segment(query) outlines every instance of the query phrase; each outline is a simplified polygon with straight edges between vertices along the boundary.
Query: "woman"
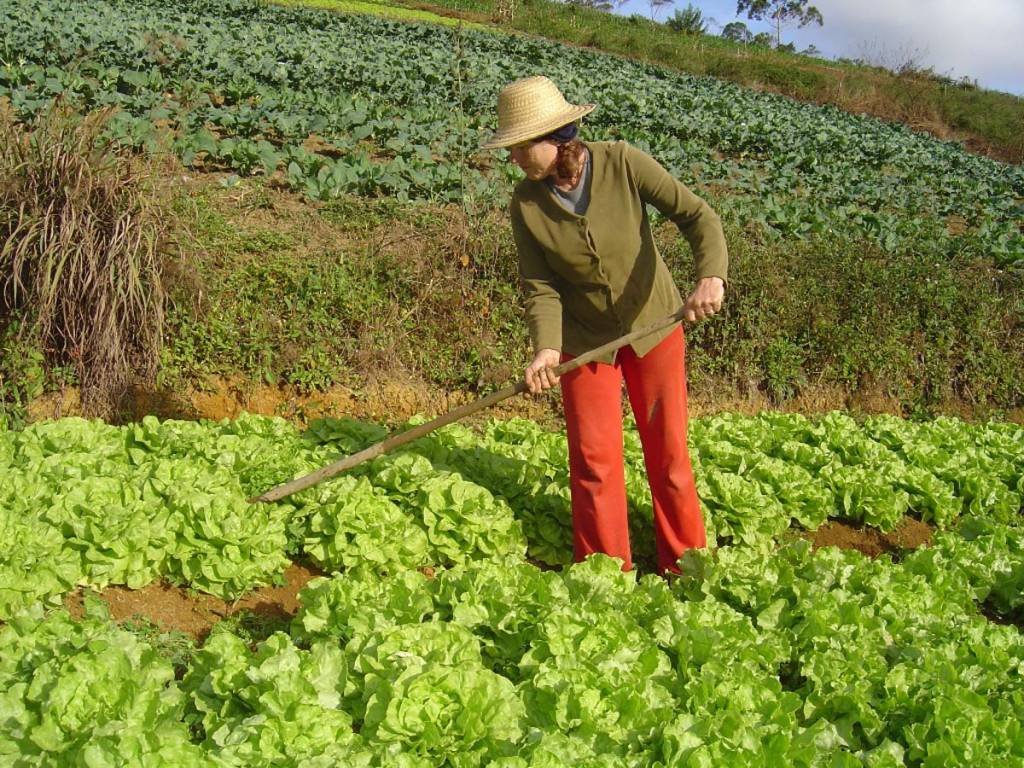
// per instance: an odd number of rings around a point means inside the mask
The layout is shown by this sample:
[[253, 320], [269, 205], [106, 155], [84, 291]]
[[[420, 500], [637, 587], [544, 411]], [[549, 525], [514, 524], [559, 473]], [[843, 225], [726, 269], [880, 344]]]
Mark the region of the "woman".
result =
[[[577, 121], [595, 107], [567, 103], [557, 86], [545, 77], [529, 77], [504, 86], [498, 97], [498, 131], [482, 148], [506, 148], [526, 177], [514, 189], [510, 211], [535, 358], [524, 373], [530, 392], [538, 393], [561, 383], [568, 434], [575, 560], [599, 551], [622, 559], [624, 571], [633, 568], [628, 534], [623, 452], [621, 389], [624, 380], [641, 439], [653, 499], [659, 572], [678, 570], [676, 562], [685, 550], [707, 544], [686, 442], [687, 409], [683, 334], [680, 325], [646, 337], [602, 360], [582, 367], [558, 379], [550, 370], [559, 363], [685, 308], [685, 318], [692, 323], [717, 313], [722, 305], [728, 258], [720, 220], [710, 207], [667, 173], [652, 157], [622, 142], [583, 142], [577, 139]], [[648, 202], [677, 225], [694, 251], [697, 269], [696, 287], [684, 303], [653, 241], [646, 209]]]

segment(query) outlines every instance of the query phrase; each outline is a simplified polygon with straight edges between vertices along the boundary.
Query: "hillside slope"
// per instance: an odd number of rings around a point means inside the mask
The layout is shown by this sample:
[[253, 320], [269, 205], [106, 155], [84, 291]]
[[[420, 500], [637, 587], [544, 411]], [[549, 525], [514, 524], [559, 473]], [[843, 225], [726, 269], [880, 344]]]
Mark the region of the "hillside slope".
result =
[[[395, 4], [432, 11], [620, 55], [693, 74], [714, 76], [758, 90], [765, 90], [812, 103], [832, 105], [853, 114], [864, 114], [903, 124], [941, 139], [959, 141], [970, 151], [1012, 163], [1024, 163], [1024, 98], [981, 88], [968, 79], [955, 80], [908, 61], [892, 62], [902, 73], [846, 61], [833, 61], [736, 43], [711, 35], [686, 36], [638, 15], [624, 17], [551, 0], [527, 0], [516, 5], [512, 20], [508, 19], [508, 0], [398, 0], [379, 4], [383, 7]], [[323, 7], [338, 0], [318, 0]]]
[[385, 21], [365, 16], [263, 6], [244, 1], [101, 2], [85, 6], [49, 0], [35, 16], [24, 1], [10, 3], [9, 45], [22, 59], [0, 75], [0, 96], [7, 96], [25, 118], [57, 96], [88, 109], [112, 104], [121, 110], [114, 128], [121, 141], [155, 147], [169, 132], [173, 150], [188, 164], [233, 170], [242, 175], [283, 171], [290, 185], [317, 200], [344, 194], [391, 194], [403, 199], [502, 201], [517, 171], [496, 153], [477, 153], [480, 141], [493, 129], [495, 92], [509, 79], [543, 70], [557, 80], [570, 99], [600, 105], [585, 127], [587, 139], [627, 140], [651, 152], [684, 182], [712, 193], [737, 223], [762, 227], [775, 237], [837, 232], [869, 237], [888, 250], [904, 247], [945, 257], [959, 249], [987, 255], [1000, 267], [1024, 261], [1024, 238], [1020, 230], [1024, 170], [968, 154], [954, 143], [936, 141], [899, 126], [744, 89], [719, 79], [693, 77], [662, 68], [540, 40]]

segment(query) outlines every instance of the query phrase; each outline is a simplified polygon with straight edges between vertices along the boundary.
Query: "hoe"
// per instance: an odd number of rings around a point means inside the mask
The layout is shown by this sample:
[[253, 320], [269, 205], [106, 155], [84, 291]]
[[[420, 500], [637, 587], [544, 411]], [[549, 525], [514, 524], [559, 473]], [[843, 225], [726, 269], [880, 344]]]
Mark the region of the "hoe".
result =
[[[276, 487], [250, 499], [251, 502], [273, 502], [317, 484], [338, 474], [417, 439], [441, 427], [528, 390], [526, 381], [521, 382], [454, 409], [430, 421], [392, 436], [357, 453], [339, 460], [314, 472]], [[561, 364], [553, 369], [555, 376], [561, 376], [625, 345], [682, 321], [684, 309], [680, 308], [676, 313], [650, 325], [625, 335]]]

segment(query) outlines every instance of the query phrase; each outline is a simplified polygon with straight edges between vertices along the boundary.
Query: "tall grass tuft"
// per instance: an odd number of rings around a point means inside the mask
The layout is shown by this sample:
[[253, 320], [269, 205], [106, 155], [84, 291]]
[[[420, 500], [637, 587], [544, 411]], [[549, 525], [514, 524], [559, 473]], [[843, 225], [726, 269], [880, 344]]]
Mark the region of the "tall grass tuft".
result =
[[161, 278], [162, 263], [170, 241], [171, 219], [148, 162], [132, 156], [103, 137], [110, 112], [80, 116], [58, 103], [27, 125], [18, 122], [10, 109], [0, 103], [0, 322], [17, 314], [28, 321], [24, 324], [40, 343], [51, 363], [74, 366], [79, 381], [84, 414], [112, 418], [130, 382], [153, 380], [163, 335], [165, 296]]

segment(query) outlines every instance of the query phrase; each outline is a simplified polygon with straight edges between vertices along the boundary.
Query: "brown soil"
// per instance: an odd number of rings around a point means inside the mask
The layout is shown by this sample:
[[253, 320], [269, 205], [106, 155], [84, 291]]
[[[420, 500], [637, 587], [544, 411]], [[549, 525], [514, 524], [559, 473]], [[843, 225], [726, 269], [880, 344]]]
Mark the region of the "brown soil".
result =
[[815, 531], [802, 534], [804, 538], [811, 540], [815, 549], [828, 546], [833, 546], [845, 549], [854, 549], [872, 558], [882, 554], [898, 555], [904, 551], [930, 545], [934, 527], [917, 519], [907, 516], [895, 530], [889, 533], [884, 533], [876, 529], [831, 519]]
[[[323, 392], [301, 393], [293, 388], [255, 384], [240, 377], [207, 379], [202, 388], [179, 392], [134, 389], [124, 415], [127, 421], [136, 421], [149, 414], [165, 419], [229, 419], [247, 413], [282, 417], [300, 426], [322, 417], [345, 417], [394, 425], [399, 424], [416, 415], [433, 418], [477, 398], [477, 394], [432, 387], [411, 377], [400, 378], [377, 376], [356, 390], [341, 384]], [[534, 398], [520, 396], [482, 411], [465, 420], [469, 423], [480, 423], [489, 419], [528, 418], [553, 429], [559, 425], [560, 401], [554, 396]], [[27, 408], [30, 421], [81, 415], [79, 394], [77, 388], [67, 388], [61, 392], [48, 393], [32, 401]]]
[[[162, 419], [226, 419], [246, 413], [283, 417], [301, 427], [320, 417], [345, 417], [397, 426], [417, 414], [431, 419], [479, 397], [473, 392], [443, 390], [408, 375], [379, 375], [366, 383], [335, 386], [323, 392], [303, 393], [288, 387], [257, 384], [238, 376], [228, 378], [216, 377], [205, 380], [202, 387], [180, 392], [134, 388], [123, 417], [134, 422], [151, 413]], [[781, 406], [774, 406], [763, 394], [750, 389], [746, 394], [724, 386], [689, 391], [689, 416], [697, 419], [725, 412], [754, 415], [766, 410], [801, 413], [810, 416], [841, 409], [856, 414], [903, 413], [896, 399], [868, 391], [849, 393], [836, 388], [809, 389]], [[517, 396], [465, 419], [463, 423], [480, 424], [490, 419], [529, 418], [550, 429], [562, 429], [561, 401], [556, 393], [536, 398]], [[28, 420], [32, 421], [82, 415], [78, 388], [70, 387], [43, 395], [27, 404]], [[941, 411], [971, 422], [980, 416], [965, 403], [947, 402]], [[1004, 413], [1004, 420], [1024, 425], [1024, 407]]]
[[[163, 631], [178, 631], [188, 634], [198, 641], [203, 641], [212, 627], [224, 618], [242, 612], [248, 612], [265, 619], [286, 620], [294, 616], [300, 608], [296, 595], [311, 579], [324, 574], [310, 565], [294, 563], [283, 573], [284, 585], [259, 588], [232, 603], [219, 598], [162, 582], [149, 585], [141, 589], [133, 590], [123, 586], [112, 586], [100, 592], [99, 596], [109, 607], [111, 618], [116, 621], [125, 621], [140, 617], [151, 621]], [[65, 605], [73, 616], [80, 618], [83, 613], [84, 590], [80, 589], [66, 596]]]
[[1024, 633], [1024, 610], [1018, 609], [1013, 615], [1006, 615], [997, 611], [990, 603], [986, 602], [979, 605], [979, 612], [992, 623], [1007, 626], [1012, 626]]

